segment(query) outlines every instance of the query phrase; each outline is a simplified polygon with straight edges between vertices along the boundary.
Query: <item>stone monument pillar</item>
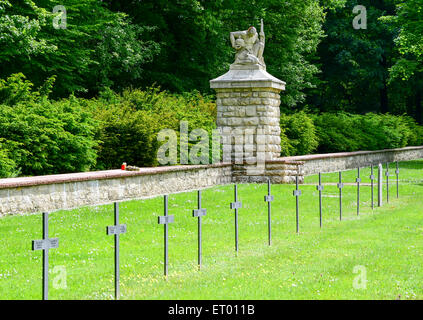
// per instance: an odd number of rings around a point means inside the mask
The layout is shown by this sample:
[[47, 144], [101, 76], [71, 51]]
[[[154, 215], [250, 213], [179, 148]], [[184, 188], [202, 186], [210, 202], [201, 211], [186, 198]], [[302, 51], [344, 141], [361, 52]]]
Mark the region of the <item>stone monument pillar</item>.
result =
[[285, 83], [271, 75], [267, 72], [263, 57], [265, 39], [262, 22], [260, 35], [255, 28], [251, 27], [245, 31], [231, 32], [230, 37], [232, 45], [236, 51], [235, 60], [226, 74], [210, 81], [211, 88], [215, 89], [217, 94], [217, 125], [221, 132], [224, 156], [223, 161], [239, 164], [247, 163], [252, 164], [280, 158], [280, 92], [285, 90]]

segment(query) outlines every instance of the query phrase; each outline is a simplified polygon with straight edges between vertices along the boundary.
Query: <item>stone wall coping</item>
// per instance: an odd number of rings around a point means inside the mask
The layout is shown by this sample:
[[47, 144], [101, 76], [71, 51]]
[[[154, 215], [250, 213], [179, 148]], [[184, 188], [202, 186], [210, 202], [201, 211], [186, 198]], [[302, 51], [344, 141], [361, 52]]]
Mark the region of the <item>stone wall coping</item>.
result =
[[266, 160], [266, 164], [283, 164], [298, 165], [302, 165], [306, 162], [302, 161], [299, 161], [290, 159], [280, 158], [276, 158], [278, 159]]
[[137, 171], [115, 170], [98, 171], [51, 175], [28, 177], [10, 178], [0, 179], [0, 189], [16, 188], [43, 185], [78, 182], [85, 181], [110, 179], [123, 178], [137, 176], [153, 175], [183, 171], [197, 170], [201, 169], [225, 167], [231, 167], [231, 163], [217, 163], [219, 164], [201, 165], [186, 165], [161, 167], [141, 168]]
[[282, 160], [283, 161], [305, 161], [325, 159], [341, 158], [346, 157], [365, 155], [384, 153], [392, 153], [406, 151], [418, 150], [422, 150], [423, 146], [413, 146], [409, 147], [394, 149], [389, 149], [373, 151], [362, 151], [350, 152], [334, 153], [322, 154], [306, 155], [300, 156], [282, 157], [276, 160], [278, 161]]

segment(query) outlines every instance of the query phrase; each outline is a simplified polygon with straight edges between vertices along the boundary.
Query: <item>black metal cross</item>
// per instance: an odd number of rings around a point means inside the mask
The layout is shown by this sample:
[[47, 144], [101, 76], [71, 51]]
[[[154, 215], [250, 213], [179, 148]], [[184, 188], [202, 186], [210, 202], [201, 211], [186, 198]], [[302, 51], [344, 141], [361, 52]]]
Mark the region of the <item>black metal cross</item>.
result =
[[322, 184], [321, 173], [319, 173], [319, 184], [316, 189], [319, 191], [319, 210], [320, 224], [320, 228], [322, 228], [322, 193], [324, 189], [324, 186]]
[[370, 177], [371, 183], [371, 205], [373, 211], [374, 208], [374, 179], [375, 181], [374, 170], [373, 165], [371, 165], [371, 173]]
[[274, 197], [275, 196], [271, 195], [271, 183], [269, 178], [268, 183], [268, 196], [267, 194], [264, 198], [264, 201], [268, 203], [268, 241], [269, 247], [271, 244], [271, 202], [274, 201]]
[[235, 210], [235, 249], [237, 253], [239, 248], [238, 243], [238, 209], [242, 208], [242, 202], [238, 202], [238, 193], [237, 184], [235, 184], [234, 189], [234, 194], [235, 202], [231, 203], [230, 206], [231, 209]]
[[339, 183], [337, 185], [339, 189], [339, 200], [340, 216], [340, 220], [342, 220], [342, 190], [344, 186], [344, 184], [342, 182], [342, 172], [339, 172]]
[[389, 163], [386, 163], [386, 173], [385, 171], [386, 180], [387, 196], [387, 203], [389, 203]]
[[293, 196], [297, 197], [296, 198], [296, 232], [299, 233], [299, 196], [301, 196], [302, 192], [303, 191], [299, 190], [299, 186], [298, 175], [296, 175], [296, 188], [293, 192]]
[[164, 216], [159, 216], [158, 219], [158, 223], [164, 225], [164, 275], [167, 280], [168, 270], [168, 224], [173, 223], [174, 223], [174, 217], [173, 215], [169, 216], [168, 213], [168, 195], [164, 195]]
[[399, 168], [399, 164], [397, 160], [396, 165], [396, 176], [397, 192], [397, 198], [399, 198], [399, 171], [400, 173]]
[[119, 242], [120, 238], [120, 234], [123, 234], [127, 232], [127, 226], [124, 224], [119, 224], [119, 203], [115, 202], [114, 205], [114, 226], [107, 226], [106, 231], [107, 235], [114, 235], [115, 251], [114, 264], [115, 262], [115, 299], [120, 299], [120, 244]]
[[199, 189], [197, 198], [198, 200], [198, 209], [194, 210], [193, 211], [193, 217], [198, 217], [198, 265], [199, 269], [201, 269], [202, 263], [202, 217], [206, 215], [207, 211], [206, 209], [202, 208], [202, 204], [201, 189], [200, 191]]
[[43, 216], [43, 240], [32, 240], [32, 251], [39, 250], [43, 250], [43, 270], [42, 274], [43, 292], [42, 291], [43, 300], [48, 300], [48, 283], [49, 261], [49, 249], [54, 249], [58, 248], [59, 244], [59, 238], [49, 238], [48, 223], [49, 225], [48, 218], [48, 213], [44, 211]]
[[361, 181], [360, 174], [360, 168], [358, 168], [357, 171], [357, 176], [356, 180], [357, 186], [357, 216], [359, 216], [360, 210], [360, 184], [362, 180]]

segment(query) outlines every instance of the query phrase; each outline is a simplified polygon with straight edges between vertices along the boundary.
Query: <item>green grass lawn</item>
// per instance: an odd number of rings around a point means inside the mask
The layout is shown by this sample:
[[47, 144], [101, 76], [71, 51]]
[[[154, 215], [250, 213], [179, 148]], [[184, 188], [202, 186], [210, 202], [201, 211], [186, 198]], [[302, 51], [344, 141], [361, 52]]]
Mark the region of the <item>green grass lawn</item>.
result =
[[[343, 221], [339, 221], [338, 188], [334, 185], [325, 186], [323, 202], [323, 228], [319, 229], [318, 194], [315, 185], [318, 176], [305, 177], [305, 185], [299, 186], [303, 193], [300, 199], [300, 234], [296, 234], [295, 213], [295, 199], [292, 195], [293, 185], [274, 185], [271, 190], [276, 200], [272, 203], [273, 245], [267, 246], [267, 206], [264, 201], [267, 185], [249, 184], [239, 185], [239, 197], [244, 206], [239, 211], [239, 255], [234, 254], [234, 214], [228, 204], [233, 201], [233, 185], [219, 186], [203, 191], [203, 207], [207, 209], [207, 216], [203, 218], [203, 270], [197, 271], [197, 219], [192, 217], [192, 209], [196, 208], [197, 192], [169, 196], [169, 213], [175, 216], [175, 223], [169, 226], [169, 281], [163, 279], [163, 226], [157, 224], [157, 216], [163, 215], [163, 198], [120, 203], [120, 222], [127, 224], [128, 233], [121, 236], [121, 299], [423, 299], [423, 161], [401, 162], [400, 198], [396, 200], [395, 168], [391, 166], [390, 202], [372, 211], [370, 202], [369, 169], [362, 169], [361, 214], [356, 216], [356, 186], [348, 184], [355, 181], [356, 171], [344, 172]], [[60, 249], [50, 250], [50, 299], [113, 299], [114, 238], [106, 235], [106, 225], [113, 225], [113, 205], [86, 207], [70, 211], [61, 211], [50, 214], [50, 237], [59, 237]], [[0, 299], [41, 299], [41, 251], [31, 252], [31, 240], [42, 238], [42, 215], [8, 216], [0, 219]], [[354, 280], [366, 271], [366, 288], [354, 288]], [[323, 183], [337, 183], [338, 173], [323, 174]]]

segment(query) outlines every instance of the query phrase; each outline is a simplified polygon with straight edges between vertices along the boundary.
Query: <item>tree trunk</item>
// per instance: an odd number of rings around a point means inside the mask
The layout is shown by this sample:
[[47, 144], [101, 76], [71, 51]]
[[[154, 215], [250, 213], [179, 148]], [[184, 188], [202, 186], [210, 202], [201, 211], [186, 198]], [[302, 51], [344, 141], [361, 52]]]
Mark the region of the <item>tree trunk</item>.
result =
[[386, 79], [384, 79], [383, 87], [380, 91], [380, 109], [381, 113], [387, 113], [389, 112], [388, 99], [388, 92], [386, 83]]
[[380, 91], [380, 109], [381, 113], [388, 113], [389, 111], [388, 98], [387, 79], [387, 75], [385, 74], [387, 71], [387, 62], [386, 57], [387, 56], [383, 55], [381, 64], [384, 70], [383, 81], [383, 86], [381, 90]]
[[423, 124], [423, 118], [422, 99], [422, 95], [420, 91], [418, 91], [416, 92], [415, 101], [415, 113], [416, 119], [419, 124]]

